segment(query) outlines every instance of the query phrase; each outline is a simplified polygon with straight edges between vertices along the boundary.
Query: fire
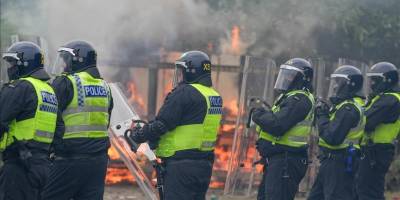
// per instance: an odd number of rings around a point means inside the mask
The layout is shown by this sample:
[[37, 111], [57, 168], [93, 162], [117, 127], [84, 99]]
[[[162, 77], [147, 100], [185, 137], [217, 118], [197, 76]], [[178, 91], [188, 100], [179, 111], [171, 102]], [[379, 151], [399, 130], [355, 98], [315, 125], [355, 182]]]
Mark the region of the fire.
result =
[[232, 54], [236, 55], [240, 55], [241, 51], [240, 33], [240, 29], [237, 25], [233, 26], [233, 27], [231, 31], [231, 48]]
[[164, 85], [163, 93], [163, 97], [167, 96], [168, 93], [172, 91], [173, 87], [173, 81], [172, 83], [173, 78], [171, 78], [175, 75], [170, 71], [164, 70], [162, 72], [163, 77], [165, 77], [164, 80], [165, 83], [163, 83]]
[[230, 150], [232, 150], [222, 146], [217, 146], [214, 150], [215, 156], [214, 170], [221, 170], [226, 171], [228, 168], [228, 164], [230, 156]]
[[111, 184], [126, 183], [133, 183], [134, 181], [134, 177], [122, 162], [119, 155], [113, 146], [108, 150], [108, 154], [110, 158], [110, 163], [107, 169], [106, 180], [106, 184], [111, 185]]
[[228, 132], [233, 134], [235, 127], [236, 124], [235, 123], [236, 117], [238, 113], [238, 107], [237, 100], [233, 99], [234, 100], [228, 100], [226, 104], [224, 101], [224, 110], [223, 121], [225, 121], [226, 122], [221, 125], [219, 133], [226, 133]]
[[110, 146], [112, 147], [108, 149], [108, 154], [110, 159], [113, 160], [119, 160], [120, 158], [119, 154], [117, 152], [113, 146]]
[[[230, 159], [235, 128], [244, 129], [243, 125], [236, 127], [236, 121], [239, 111], [238, 98], [231, 97], [224, 100], [224, 110], [223, 119], [218, 134], [218, 139], [216, 147], [214, 151], [215, 155], [215, 159], [213, 169], [213, 175], [210, 184], [210, 188], [221, 188], [224, 186], [228, 168], [229, 159]], [[107, 171], [106, 182], [108, 184], [114, 184], [126, 182], [132, 183], [134, 182], [134, 178], [123, 164], [117, 152], [114, 148], [110, 148], [109, 153], [110, 159], [111, 159], [109, 167]], [[141, 110], [136, 110], [142, 113], [145, 113], [146, 103], [138, 91], [134, 81], [127, 82], [127, 87], [129, 94], [128, 98], [129, 103], [134, 104], [135, 108], [144, 108]], [[245, 170], [249, 172], [253, 170], [261, 172], [263, 166], [259, 165], [255, 167], [253, 165], [255, 155], [259, 155], [254, 146], [251, 145], [247, 152], [244, 152], [247, 158], [242, 165]], [[166, 79], [174, 74], [172, 70], [161, 70], [159, 73], [163, 78], [159, 87], [161, 91], [160, 96], [162, 100], [172, 89], [171, 79]], [[239, 27], [235, 26], [232, 31], [232, 50], [236, 51], [240, 50], [240, 32]], [[155, 177], [152, 167], [147, 164], [146, 163], [145, 159], [141, 159], [142, 155], [138, 155], [138, 161], [143, 168], [149, 173], [148, 177]]]
[[222, 131], [220, 132], [232, 132], [232, 134], [235, 128], [235, 124], [224, 124], [226, 125], [222, 125], [220, 130]]
[[[129, 92], [129, 96], [128, 101], [130, 104], [137, 105], [134, 107], [139, 107], [140, 109], [144, 109], [146, 108], [145, 104], [145, 100], [142, 97], [137, 90], [136, 83], [135, 85], [134, 81], [129, 81], [127, 84], [127, 91]], [[145, 109], [144, 111], [146, 112]]]
[[236, 118], [236, 117], [238, 113], [238, 103], [236, 99], [231, 99], [233, 100], [229, 100], [228, 103], [224, 103], [225, 106], [226, 104], [226, 108], [229, 110], [230, 114], [229, 112], [229, 117], [231, 117]]
[[225, 182], [221, 181], [211, 181], [209, 187], [213, 189], [223, 188], [225, 184]]
[[123, 183], [132, 183], [134, 182], [134, 178], [131, 173], [127, 168], [116, 168], [108, 167], [107, 169], [106, 180], [106, 184], [109, 185]]

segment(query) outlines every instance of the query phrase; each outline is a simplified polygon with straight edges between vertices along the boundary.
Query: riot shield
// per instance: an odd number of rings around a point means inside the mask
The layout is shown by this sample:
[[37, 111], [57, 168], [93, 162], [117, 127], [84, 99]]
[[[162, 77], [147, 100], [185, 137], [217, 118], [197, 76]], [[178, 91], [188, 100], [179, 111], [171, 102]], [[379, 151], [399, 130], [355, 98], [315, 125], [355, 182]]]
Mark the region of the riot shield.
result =
[[155, 159], [154, 155], [145, 142], [138, 149], [138, 154], [136, 154], [131, 150], [131, 148], [124, 138], [124, 134], [127, 129], [131, 128], [132, 120], [138, 120], [139, 117], [134, 110], [129, 104], [119, 85], [115, 83], [109, 84], [113, 98], [114, 105], [110, 121], [109, 135], [112, 144], [129, 170], [131, 172], [139, 186], [149, 200], [154, 200], [158, 199], [155, 189], [151, 182], [142, 169], [137, 161], [139, 152], [147, 156], [150, 161]]
[[2, 59], [1, 58], [0, 65], [0, 88], [2, 88], [2, 85], [8, 82], [7, 68], [6, 65], [5, 61]]
[[255, 196], [257, 193], [257, 186], [260, 184], [262, 176], [262, 165], [255, 165], [254, 163], [260, 159], [255, 147], [255, 143], [258, 137], [258, 134], [254, 126], [249, 119], [249, 114], [255, 102], [265, 101], [271, 104], [274, 98], [274, 93], [273, 89], [277, 70], [274, 62], [271, 59], [257, 58], [246, 56], [244, 61], [240, 87], [239, 104], [239, 110], [237, 118], [231, 154], [228, 169], [227, 179], [225, 184], [224, 195], [231, 197], [244, 197]]

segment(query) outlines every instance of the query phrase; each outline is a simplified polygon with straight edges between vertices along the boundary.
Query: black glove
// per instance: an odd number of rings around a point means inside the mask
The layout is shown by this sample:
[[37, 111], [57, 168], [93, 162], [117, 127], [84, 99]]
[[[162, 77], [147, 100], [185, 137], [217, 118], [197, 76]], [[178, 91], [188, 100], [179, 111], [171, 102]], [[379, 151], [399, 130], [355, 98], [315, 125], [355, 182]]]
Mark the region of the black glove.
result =
[[260, 108], [262, 107], [270, 109], [271, 107], [265, 100], [258, 98], [254, 98], [250, 99], [249, 107], [254, 108]]
[[365, 105], [366, 107], [370, 105], [372, 103], [372, 99], [375, 98], [376, 95], [372, 93], [373, 94], [369, 94], [366, 100]]
[[256, 148], [259, 153], [261, 157], [266, 158], [268, 155], [264, 147], [263, 141], [260, 139], [259, 138], [256, 142]]
[[144, 125], [143, 127], [135, 127], [130, 131], [132, 131], [130, 136], [133, 141], [139, 144], [142, 143], [146, 142], [146, 138], [145, 135], [148, 129], [148, 125]]
[[258, 107], [260, 108], [255, 108], [255, 109], [252, 114], [252, 117], [259, 116], [265, 113], [266, 112], [268, 111], [263, 107]]
[[148, 142], [150, 149], [154, 150], [155, 149], [158, 147], [158, 140], [150, 140], [152, 141], [148, 141]]
[[329, 115], [329, 110], [330, 108], [328, 104], [322, 100], [318, 99], [317, 102], [315, 109], [316, 118], [317, 117]]
[[6, 126], [4, 126], [0, 125], [0, 138], [5, 134], [3, 133], [9, 132], [9, 128]]
[[31, 168], [31, 162], [32, 154], [30, 150], [26, 147], [26, 143], [21, 141], [18, 141], [16, 137], [12, 136], [18, 148], [19, 157], [19, 161], [26, 170], [30, 170]]

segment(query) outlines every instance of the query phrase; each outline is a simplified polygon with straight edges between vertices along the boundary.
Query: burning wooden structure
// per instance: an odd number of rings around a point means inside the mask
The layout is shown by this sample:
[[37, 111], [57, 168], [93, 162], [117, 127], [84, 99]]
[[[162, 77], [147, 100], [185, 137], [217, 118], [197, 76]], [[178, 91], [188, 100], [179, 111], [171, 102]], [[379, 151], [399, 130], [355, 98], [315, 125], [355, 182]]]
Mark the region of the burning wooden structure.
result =
[[[135, 108], [140, 116], [144, 119], [153, 119], [157, 111], [162, 104], [165, 97], [172, 89], [172, 85], [174, 66], [174, 61], [180, 56], [181, 52], [170, 52], [166, 53], [161, 51], [159, 58], [146, 58], [146, 62], [129, 64], [117, 63], [116, 61], [103, 63], [105, 67], [101, 69], [107, 70], [111, 69], [118, 72], [113, 76], [105, 77], [112, 82], [120, 82], [126, 89], [126, 93], [128, 100]], [[216, 158], [214, 165], [214, 175], [212, 179], [211, 187], [218, 188], [224, 186], [229, 157], [233, 141], [233, 136], [238, 109], [237, 101], [240, 90], [241, 64], [243, 61], [241, 56], [227, 55], [211, 55], [212, 62], [215, 67], [212, 75], [214, 87], [219, 91], [224, 100], [224, 113], [223, 118], [219, 132], [217, 146], [215, 150]], [[111, 147], [109, 154], [111, 159], [108, 170], [106, 180], [106, 184], [127, 183], [135, 182], [133, 177], [120, 159], [116, 151]], [[151, 171], [148, 176], [152, 176]], [[108, 75], [113, 73], [104, 73]]]

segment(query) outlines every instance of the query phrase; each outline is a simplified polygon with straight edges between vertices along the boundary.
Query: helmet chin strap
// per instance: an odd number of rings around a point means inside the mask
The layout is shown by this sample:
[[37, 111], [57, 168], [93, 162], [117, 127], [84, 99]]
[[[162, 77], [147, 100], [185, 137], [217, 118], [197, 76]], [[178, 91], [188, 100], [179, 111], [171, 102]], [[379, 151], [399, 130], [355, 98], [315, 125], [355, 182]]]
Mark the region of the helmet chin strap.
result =
[[197, 83], [202, 79], [208, 76], [211, 76], [211, 74], [204, 74], [198, 77], [194, 80], [189, 82], [190, 81], [184, 80], [182, 80], [186, 83], [193, 84], [193, 83]]
[[346, 95], [338, 95], [330, 97], [329, 96], [329, 100], [331, 101], [332, 104], [338, 105], [337, 104], [342, 102], [355, 96], [356, 95], [352, 95], [348, 94]]
[[96, 65], [90, 65], [88, 66], [87, 66], [78, 70], [74, 71], [74, 69], [73, 71], [71, 66], [71, 73], [76, 73], [81, 72], [87, 69], [94, 67], [96, 67]]
[[385, 84], [386, 83], [383, 82], [379, 83], [373, 90], [372, 88], [373, 95], [378, 95], [383, 93], [387, 91], [389, 88], [387, 88], [386, 89]]
[[12, 80], [16, 80], [20, 78], [19, 75], [18, 71], [19, 73], [19, 71], [17, 66], [14, 66], [7, 69], [8, 80], [9, 78], [10, 82]]

